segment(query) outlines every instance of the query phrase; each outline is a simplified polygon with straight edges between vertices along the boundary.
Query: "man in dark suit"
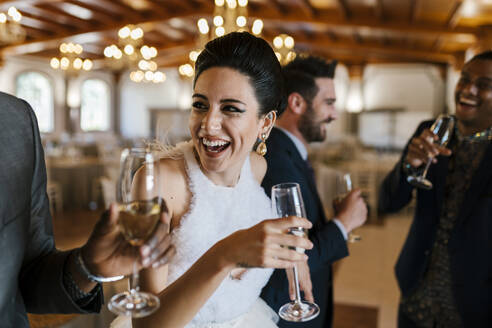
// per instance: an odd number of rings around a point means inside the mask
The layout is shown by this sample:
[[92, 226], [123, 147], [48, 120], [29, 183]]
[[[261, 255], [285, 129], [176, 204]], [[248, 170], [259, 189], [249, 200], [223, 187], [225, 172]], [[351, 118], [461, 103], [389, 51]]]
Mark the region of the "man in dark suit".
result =
[[492, 165], [492, 51], [477, 55], [465, 64], [455, 90], [456, 116], [457, 124], [447, 149], [432, 143], [436, 137], [429, 129], [432, 121], [422, 123], [407, 145], [399, 162], [383, 182], [380, 194], [379, 209], [383, 212], [395, 212], [411, 201], [413, 188], [407, 181], [407, 176], [423, 167], [431, 157], [433, 162], [426, 177], [434, 184], [431, 190], [418, 189], [415, 216], [395, 269], [401, 293], [398, 323], [399, 328], [422, 327], [492, 327]]
[[165, 262], [165, 258], [173, 254], [174, 249], [169, 246], [168, 228], [163, 219], [152, 238], [136, 252], [124, 239], [119, 231], [116, 223], [118, 215], [116, 205], [100, 219], [88, 241], [82, 248], [62, 252], [55, 248], [51, 219], [46, 191], [46, 173], [43, 151], [36, 119], [32, 108], [24, 101], [0, 92], [0, 327], [21, 328], [30, 326], [25, 312], [40, 313], [86, 313], [99, 311], [103, 300], [101, 282], [117, 279], [116, 275], [125, 275], [131, 273], [134, 260], [138, 261], [140, 267]]
[[[346, 243], [347, 233], [363, 224], [367, 216], [367, 208], [360, 195], [360, 190], [354, 190], [345, 198], [337, 209], [336, 219], [327, 220], [317, 191], [312, 168], [307, 159], [307, 147], [309, 142], [324, 141], [326, 134], [324, 125], [337, 118], [334, 105], [336, 101], [333, 80], [336, 63], [328, 63], [322, 59], [314, 57], [302, 57], [294, 60], [284, 68], [287, 99], [287, 108], [279, 118], [266, 143], [268, 151], [265, 157], [268, 164], [267, 172], [262, 185], [268, 195], [270, 195], [272, 186], [279, 183], [296, 182], [300, 184], [308, 219], [313, 223], [313, 227], [309, 232], [309, 237], [315, 247], [306, 253], [309, 257], [308, 265], [298, 265], [302, 289], [307, 300], [313, 300], [320, 306], [320, 316], [308, 322], [298, 323], [280, 322], [278, 327], [317, 328], [331, 328], [333, 307], [331, 263], [348, 255], [348, 251]], [[292, 290], [288, 288], [289, 284], [284, 270], [275, 270], [270, 280], [263, 290], [261, 296], [275, 311], [294, 297]], [[311, 275], [311, 282], [309, 278], [309, 270]]]

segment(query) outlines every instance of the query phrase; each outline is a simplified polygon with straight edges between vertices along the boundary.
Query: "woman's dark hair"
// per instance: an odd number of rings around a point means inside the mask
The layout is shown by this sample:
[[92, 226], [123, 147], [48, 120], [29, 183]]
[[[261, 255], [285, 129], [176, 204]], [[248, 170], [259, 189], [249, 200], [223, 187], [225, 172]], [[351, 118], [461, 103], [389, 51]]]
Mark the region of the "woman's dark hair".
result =
[[193, 86], [194, 86], [198, 78], [205, 70], [215, 67], [229, 67], [249, 77], [258, 102], [260, 106], [259, 111], [259, 116], [264, 115], [272, 110], [276, 110], [279, 116], [284, 108], [284, 84], [281, 67], [278, 60], [269, 44], [264, 40], [254, 36], [247, 32], [233, 32], [215, 39], [207, 43], [204, 50], [200, 54], [197, 59], [195, 66], [195, 75]]
[[476, 60], [492, 60], [492, 50], [488, 50], [490, 51], [485, 51], [474, 56], [469, 62]]

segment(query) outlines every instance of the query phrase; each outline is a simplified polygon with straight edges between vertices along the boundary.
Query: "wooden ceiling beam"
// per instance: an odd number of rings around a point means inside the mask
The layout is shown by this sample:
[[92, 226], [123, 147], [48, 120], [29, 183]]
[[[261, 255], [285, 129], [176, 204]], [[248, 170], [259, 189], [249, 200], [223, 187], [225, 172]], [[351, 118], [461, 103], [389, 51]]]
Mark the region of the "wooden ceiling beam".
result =
[[317, 9], [313, 7], [309, 0], [297, 0], [297, 2], [302, 11], [304, 12], [307, 17], [314, 17], [318, 15]]
[[[340, 27], [357, 29], [362, 28], [367, 28], [380, 31], [386, 31], [397, 32], [407, 34], [419, 34], [440, 36], [447, 37], [459, 37], [468, 42], [472, 43], [476, 41], [480, 32], [477, 28], [457, 27], [451, 30], [449, 28], [433, 24], [413, 24], [397, 22], [380, 22], [373, 20], [362, 20], [360, 19], [349, 22], [338, 18], [321, 14], [315, 17], [300, 18], [299, 15], [293, 12], [283, 15], [271, 10], [262, 10], [259, 5], [256, 11], [250, 11], [250, 17], [260, 17], [264, 20], [265, 24], [269, 21], [284, 25], [288, 22], [303, 22], [317, 25], [317, 29], [333, 30], [333, 28]], [[181, 12], [179, 17], [169, 13], [167, 16], [154, 14], [150, 13], [150, 16], [146, 18], [138, 16], [138, 19], [132, 19], [126, 16], [124, 20], [119, 21], [107, 19], [107, 25], [81, 31], [74, 36], [80, 36], [90, 33], [116, 30], [127, 24], [137, 24], [147, 22], [161, 22], [172, 18], [177, 20], [180, 17], [193, 17], [197, 15], [203, 15], [202, 10], [191, 9], [190, 10]], [[74, 33], [64, 32], [52, 37], [48, 37], [21, 45], [12, 45], [3, 48], [4, 53], [11, 54], [17, 54], [24, 53], [29, 47], [29, 43], [39, 43], [34, 48], [43, 47], [42, 43], [51, 41], [60, 42], [68, 37], [72, 37]], [[91, 2], [101, 0], [85, 0]], [[33, 27], [39, 27], [39, 23], [38, 25]]]
[[23, 27], [26, 31], [26, 36], [28, 36], [34, 38], [44, 38], [51, 37], [55, 34], [54, 33], [43, 29], [40, 29], [27, 26], [23, 26]]
[[375, 14], [379, 21], [384, 21], [385, 19], [385, 14], [382, 0], [376, 0], [375, 2], [375, 6], [374, 8]]
[[409, 19], [410, 23], [412, 23], [416, 21], [418, 16], [419, 16], [421, 6], [420, 5], [420, 0], [410, 0], [410, 15]]
[[348, 5], [347, 0], [338, 0], [337, 2], [339, 10], [344, 20], [350, 20], [352, 14]]
[[118, 12], [118, 14], [112, 13], [107, 9], [105, 10], [104, 8], [94, 4], [89, 0], [82, 1], [80, 0], [69, 0], [68, 2], [91, 11], [93, 20], [98, 22], [102, 25], [107, 26], [113, 26], [115, 21], [120, 21], [123, 16]]
[[[77, 26], [72, 25], [70, 26], [64, 25], [66, 24], [53, 23], [53, 20], [50, 19], [45, 17], [40, 17], [36, 15], [32, 15], [31, 13], [23, 12], [23, 17], [21, 21], [22, 24], [33, 24], [27, 21], [23, 18], [28, 18], [30, 22], [30, 20], [37, 21], [41, 24], [38, 25], [40, 29], [43, 25], [51, 30], [56, 31], [56, 33], [60, 32], [65, 33], [76, 33], [77, 31]], [[31, 25], [29, 26], [33, 26], [37, 27], [35, 25]]]
[[331, 52], [344, 54], [345, 53], [359, 53], [370, 56], [376, 56], [387, 58], [401, 58], [409, 60], [446, 63], [452, 63], [456, 60], [454, 54], [450, 54], [412, 49], [406, 49], [399, 47], [394, 47], [382, 46], [374, 43], [368, 44], [351, 44], [344, 42], [333, 42], [327, 39], [325, 40], [319, 40], [315, 43], [304, 43], [306, 42], [296, 40], [296, 48], [306, 51], [312, 51], [322, 49], [330, 49]]
[[452, 30], [442, 25], [424, 23], [416, 24], [412, 24], [401, 22], [382, 22], [372, 19], [360, 19], [348, 21], [332, 15], [323, 15], [321, 14], [316, 17], [303, 19], [294, 13], [282, 16], [270, 11], [259, 11], [256, 16], [256, 12], [250, 13], [251, 17], [257, 17], [261, 18], [265, 21], [271, 20], [280, 24], [284, 24], [287, 22], [300, 22], [316, 24], [321, 27], [340, 27], [357, 29], [358, 28], [368, 28], [380, 31], [388, 31], [393, 32], [435, 35], [440, 35], [453, 37], [463, 35], [474, 37], [478, 36], [480, 32], [477, 28], [463, 27], [457, 27]]
[[461, 15], [460, 12], [461, 7], [463, 3], [463, 0], [455, 0], [455, 1], [448, 17], [446, 22], [446, 26], [451, 29], [454, 29], [457, 25]]
[[62, 25], [54, 23], [50, 21], [42, 20], [36, 18], [32, 18], [31, 15], [27, 14], [26, 15], [22, 17], [21, 24], [22, 26], [26, 26], [36, 28], [42, 30], [47, 30], [51, 32], [57, 32], [53, 34], [55, 34], [59, 32], [69, 34], [73, 34], [74, 31]]
[[53, 15], [57, 15], [57, 21], [61, 24], [67, 26], [72, 26], [78, 29], [87, 29], [93, 26], [88, 22], [75, 16], [69, 14], [58, 10], [54, 11], [48, 8], [44, 9], [34, 6], [28, 6], [20, 4], [17, 8], [24, 16], [29, 14], [32, 18], [41, 19], [49, 19], [46, 17], [53, 17]]
[[[13, 6], [17, 8], [21, 6], [33, 6], [41, 3], [45, 3], [48, 1], [44, 0], [0, 0], [0, 10], [4, 11], [7, 9], [11, 6]], [[63, 0], [50, 0], [51, 3], [65, 1]]]

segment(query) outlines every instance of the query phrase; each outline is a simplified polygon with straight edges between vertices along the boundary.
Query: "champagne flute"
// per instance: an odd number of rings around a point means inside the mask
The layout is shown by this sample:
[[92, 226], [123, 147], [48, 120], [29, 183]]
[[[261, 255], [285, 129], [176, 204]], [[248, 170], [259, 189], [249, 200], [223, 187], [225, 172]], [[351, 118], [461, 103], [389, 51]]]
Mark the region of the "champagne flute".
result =
[[[452, 135], [454, 129], [455, 121], [454, 116], [441, 114], [438, 117], [431, 127], [432, 133], [438, 137], [437, 140], [434, 140], [434, 144], [445, 147], [449, 141]], [[432, 158], [429, 158], [423, 171], [421, 175], [416, 174], [407, 176], [407, 181], [412, 185], [418, 188], [429, 190], [433, 188], [432, 182], [425, 178], [429, 168], [432, 162]]]
[[[335, 204], [341, 203], [344, 198], [352, 191], [352, 181], [351, 177], [349, 173], [344, 173], [342, 174], [338, 174], [336, 178], [336, 189]], [[348, 242], [353, 243], [357, 242], [362, 240], [361, 236], [350, 232], [348, 235]]]
[[[158, 224], [161, 215], [162, 199], [158, 197], [159, 180], [158, 169], [158, 159], [155, 153], [142, 148], [124, 149], [121, 159], [121, 169], [117, 189], [117, 199], [119, 210], [118, 226], [126, 240], [138, 251], [137, 247], [143, 244], [147, 238], [153, 234]], [[139, 274], [136, 261], [133, 266], [133, 271], [130, 290], [114, 295], [108, 305], [109, 310], [116, 314], [137, 318], [149, 315], [159, 308], [160, 304], [159, 298], [150, 293], [140, 291], [138, 283], [139, 279]]]
[[[305, 218], [306, 214], [299, 184], [295, 183], [285, 183], [272, 186], [272, 206], [275, 213], [280, 217], [296, 216]], [[287, 321], [296, 322], [303, 322], [311, 320], [318, 316], [320, 312], [319, 307], [315, 304], [301, 300], [299, 283], [297, 267], [294, 266], [293, 270], [295, 294], [295, 300], [285, 304], [280, 308], [278, 313], [281, 318]], [[307, 231], [300, 227], [294, 227], [289, 229], [287, 233], [307, 238]], [[296, 247], [295, 250], [301, 253], [305, 253], [304, 249]]]

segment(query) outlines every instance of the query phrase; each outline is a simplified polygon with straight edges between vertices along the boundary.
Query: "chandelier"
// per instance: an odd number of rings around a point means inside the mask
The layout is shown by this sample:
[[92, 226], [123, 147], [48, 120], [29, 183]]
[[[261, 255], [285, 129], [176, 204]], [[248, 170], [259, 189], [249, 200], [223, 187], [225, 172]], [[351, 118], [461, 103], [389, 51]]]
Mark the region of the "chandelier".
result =
[[286, 34], [280, 34], [273, 39], [273, 44], [276, 55], [281, 65], [285, 65], [291, 61], [296, 57], [296, 54], [293, 50], [295, 43], [293, 37]]
[[[194, 74], [194, 63], [207, 42], [231, 32], [238, 31], [248, 31], [247, 6], [249, 0], [215, 0], [215, 5], [212, 22], [212, 26], [210, 26], [206, 18], [200, 18], [197, 22], [197, 26], [200, 33], [196, 48], [190, 52], [188, 56], [191, 62], [181, 65], [178, 69], [179, 74], [183, 77], [192, 77]], [[263, 23], [261, 19], [255, 19], [251, 27], [251, 32], [256, 35], [260, 35], [263, 28]]]
[[151, 59], [156, 57], [158, 53], [156, 48], [143, 45], [143, 39], [144, 33], [142, 28], [131, 25], [127, 25], [118, 31], [119, 40], [117, 45], [113, 44], [104, 48], [104, 54], [107, 64], [111, 69], [116, 70], [130, 69], [130, 79], [135, 82], [148, 82], [161, 83], [165, 81], [166, 77], [164, 73], [157, 70], [157, 63]]
[[7, 14], [0, 12], [0, 43], [5, 43], [5, 44], [22, 42], [25, 39], [26, 33], [24, 29], [20, 23], [22, 16], [20, 12], [13, 6], [8, 9]]
[[84, 59], [78, 56], [83, 52], [83, 47], [79, 44], [74, 43], [70, 42], [71, 43], [63, 43], [59, 46], [60, 56], [62, 58], [53, 57], [50, 62], [50, 66], [54, 69], [60, 69], [70, 74], [77, 74], [82, 70], [88, 71], [92, 69], [93, 65], [92, 61], [89, 59]]

